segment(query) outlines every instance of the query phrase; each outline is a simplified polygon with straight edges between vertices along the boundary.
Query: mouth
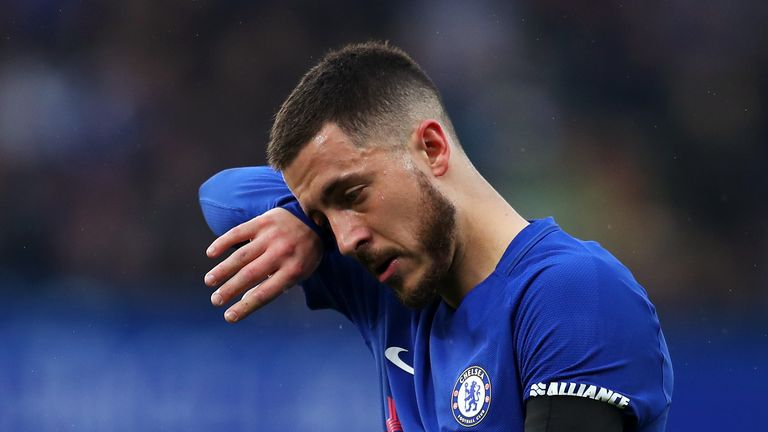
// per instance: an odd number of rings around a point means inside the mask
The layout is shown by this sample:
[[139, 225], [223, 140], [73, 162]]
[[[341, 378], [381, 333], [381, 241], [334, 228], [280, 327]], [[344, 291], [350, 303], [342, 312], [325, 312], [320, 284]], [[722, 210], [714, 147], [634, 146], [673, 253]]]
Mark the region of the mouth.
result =
[[396, 256], [394, 256], [384, 260], [380, 265], [375, 268], [375, 273], [381, 283], [385, 283], [395, 272], [397, 266], [399, 262]]

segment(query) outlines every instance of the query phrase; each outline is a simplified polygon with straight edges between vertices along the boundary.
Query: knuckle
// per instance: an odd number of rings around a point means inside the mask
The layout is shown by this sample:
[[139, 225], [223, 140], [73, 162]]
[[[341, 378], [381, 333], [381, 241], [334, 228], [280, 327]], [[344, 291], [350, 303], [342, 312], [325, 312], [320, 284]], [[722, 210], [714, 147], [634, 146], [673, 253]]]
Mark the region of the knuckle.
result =
[[295, 263], [290, 263], [285, 266], [284, 270], [288, 279], [293, 280], [297, 279], [301, 277], [303, 272], [303, 268], [299, 262], [293, 262]]
[[243, 275], [248, 281], [252, 281], [258, 278], [258, 270], [253, 266], [247, 266], [241, 271], [243, 271]]
[[238, 320], [242, 320], [247, 313], [250, 309], [250, 305], [248, 301], [244, 299], [233, 305], [231, 309], [237, 314]]
[[268, 242], [273, 242], [277, 236], [275, 234], [273, 229], [268, 228], [264, 228], [259, 231], [259, 235], [260, 239], [261, 239]]
[[282, 257], [287, 258], [285, 257], [290, 257], [294, 255], [296, 251], [296, 246], [293, 242], [287, 241], [283, 239], [283, 240], [275, 243], [277, 250], [276, 252]]
[[226, 303], [229, 299], [231, 295], [230, 289], [228, 285], [225, 285], [218, 289], [217, 291], [222, 301], [222, 303]]
[[261, 307], [267, 300], [264, 290], [259, 289], [257, 288], [252, 291], [248, 297], [251, 303], [252, 308]]
[[243, 229], [239, 226], [236, 226], [229, 231], [228, 236], [234, 238], [239, 238], [242, 234]]
[[263, 214], [252, 219], [248, 222], [249, 226], [258, 230], [264, 227], [266, 223], [268, 223], [269, 220], [267, 215]]
[[247, 262], [249, 259], [249, 249], [247, 245], [242, 247], [235, 252], [236, 256], [236, 261], [241, 264]]

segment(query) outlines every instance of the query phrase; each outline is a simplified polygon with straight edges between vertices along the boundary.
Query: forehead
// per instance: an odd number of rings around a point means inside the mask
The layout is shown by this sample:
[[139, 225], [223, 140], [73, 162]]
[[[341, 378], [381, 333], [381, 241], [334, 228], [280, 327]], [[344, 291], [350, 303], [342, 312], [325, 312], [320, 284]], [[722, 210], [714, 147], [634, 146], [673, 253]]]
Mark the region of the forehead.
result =
[[321, 129], [305, 146], [290, 165], [283, 172], [287, 185], [303, 206], [311, 205], [321, 198], [321, 193], [326, 186], [335, 180], [351, 176], [372, 174], [381, 169], [385, 169], [391, 158], [385, 156], [389, 153], [380, 146], [357, 147], [353, 142], [338, 126], [332, 123], [327, 123]]

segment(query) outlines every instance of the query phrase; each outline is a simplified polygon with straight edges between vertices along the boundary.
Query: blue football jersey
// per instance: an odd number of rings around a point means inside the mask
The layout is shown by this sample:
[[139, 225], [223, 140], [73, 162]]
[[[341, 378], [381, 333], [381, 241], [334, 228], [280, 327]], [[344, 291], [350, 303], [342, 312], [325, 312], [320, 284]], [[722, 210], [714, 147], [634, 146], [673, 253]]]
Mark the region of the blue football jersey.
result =
[[[587, 398], [615, 406], [637, 419], [639, 432], [664, 431], [672, 393], [673, 377], [670, 357], [654, 306], [628, 269], [597, 243], [573, 239], [550, 218], [533, 221], [512, 240], [492, 274], [470, 291], [455, 310], [439, 299], [425, 309], [413, 310], [400, 305], [391, 289], [381, 284], [360, 265], [329, 247], [318, 269], [303, 285], [309, 308], [334, 308], [357, 325], [378, 366], [382, 404], [382, 427], [388, 431], [524, 431], [525, 401], [535, 397], [560, 396]], [[284, 207], [316, 229], [301, 211], [279, 173], [265, 166], [223, 170], [200, 188], [200, 202], [209, 225], [217, 235], [276, 206]]]

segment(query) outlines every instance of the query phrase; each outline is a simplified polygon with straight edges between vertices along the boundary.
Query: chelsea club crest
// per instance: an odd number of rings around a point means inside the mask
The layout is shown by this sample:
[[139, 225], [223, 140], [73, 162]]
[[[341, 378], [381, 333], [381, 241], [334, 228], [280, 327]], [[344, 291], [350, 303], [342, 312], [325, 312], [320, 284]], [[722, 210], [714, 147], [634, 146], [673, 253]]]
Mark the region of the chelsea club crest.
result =
[[484, 419], [488, 412], [491, 400], [491, 383], [490, 378], [485, 370], [478, 366], [470, 366], [461, 373], [454, 386], [451, 397], [451, 405], [453, 416], [460, 425], [467, 427], [471, 427], [476, 425]]

